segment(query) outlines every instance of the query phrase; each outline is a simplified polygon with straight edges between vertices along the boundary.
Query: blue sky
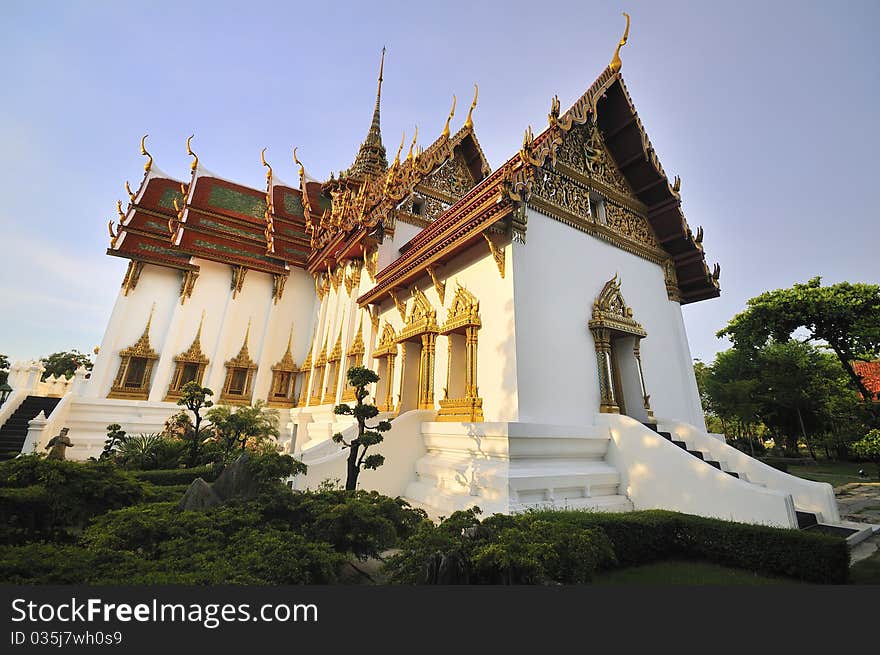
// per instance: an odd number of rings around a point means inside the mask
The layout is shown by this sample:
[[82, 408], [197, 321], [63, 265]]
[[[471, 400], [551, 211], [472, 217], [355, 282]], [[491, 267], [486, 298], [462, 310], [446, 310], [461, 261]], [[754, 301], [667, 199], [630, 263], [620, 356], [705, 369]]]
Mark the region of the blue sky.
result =
[[265, 179], [258, 152], [264, 147], [277, 175], [295, 184], [297, 176], [289, 154], [295, 144], [310, 173], [320, 178], [349, 165], [369, 125], [380, 49], [387, 44], [382, 113], [383, 137], [389, 150], [418, 123], [423, 144], [439, 135], [454, 92], [459, 95], [459, 126], [476, 81], [480, 86], [480, 101], [474, 117], [478, 136], [493, 168], [518, 149], [526, 125], [542, 128], [554, 93], [568, 107], [607, 65], [623, 27], [622, 9], [633, 15], [629, 44], [622, 51], [624, 78], [667, 174], [681, 176], [684, 211], [692, 227], [704, 226], [707, 257], [722, 264], [722, 298], [683, 308], [694, 357], [708, 359], [727, 345], [713, 336], [753, 295], [820, 275], [828, 281], [878, 281], [876, 183], [880, 142], [875, 124], [880, 66], [874, 32], [880, 19], [880, 2], [740, 2], [406, 2], [267, 3], [263, 2], [3, 2], [0, 8], [0, 235], [0, 352], [19, 360], [73, 347], [89, 352], [100, 340], [127, 262], [103, 255], [116, 199], [125, 199], [124, 182], [139, 183], [143, 168], [137, 142], [145, 132], [157, 166], [181, 177], [189, 171], [184, 139], [194, 132], [193, 147], [206, 167], [224, 177], [259, 187]]

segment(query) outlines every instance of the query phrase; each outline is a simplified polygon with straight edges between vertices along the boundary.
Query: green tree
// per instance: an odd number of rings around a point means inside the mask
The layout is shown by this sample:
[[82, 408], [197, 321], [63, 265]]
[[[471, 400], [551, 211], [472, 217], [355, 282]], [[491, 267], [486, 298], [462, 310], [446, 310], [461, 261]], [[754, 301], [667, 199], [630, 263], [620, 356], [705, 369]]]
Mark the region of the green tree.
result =
[[871, 401], [872, 395], [851, 365], [854, 360], [870, 360], [880, 354], [880, 285], [845, 282], [823, 287], [819, 276], [802, 284], [795, 284], [792, 288], [769, 291], [749, 300], [745, 311], [738, 314], [718, 333], [718, 337], [729, 337], [736, 347], [753, 348], [764, 346], [771, 338], [779, 342], [787, 342], [797, 330], [804, 330], [808, 334], [807, 340], [826, 343], [836, 356], [851, 382], [866, 401]]
[[119, 424], [114, 423], [106, 426], [107, 436], [103, 450], [99, 457], [100, 461], [106, 460], [114, 455], [126, 438], [126, 433]]
[[53, 353], [41, 359], [45, 369], [42, 375], [42, 379], [44, 380], [51, 376], [59, 377], [63, 376], [67, 378], [72, 377], [75, 372], [81, 365], [90, 371], [93, 365], [88, 355], [75, 349], [70, 351]]
[[348, 443], [340, 432], [333, 435], [334, 442], [341, 444], [350, 451], [347, 461], [347, 475], [345, 487], [347, 491], [355, 490], [360, 472], [364, 469], [376, 469], [384, 463], [385, 459], [381, 454], [367, 454], [367, 450], [372, 446], [377, 445], [383, 441], [382, 433], [391, 429], [391, 422], [382, 420], [373, 426], [367, 426], [367, 421], [376, 417], [379, 412], [377, 406], [363, 402], [369, 394], [366, 386], [379, 381], [379, 376], [371, 370], [362, 366], [354, 366], [347, 371], [347, 378], [349, 385], [355, 388], [356, 405], [352, 406], [347, 404], [336, 405], [333, 412], [338, 415], [351, 415], [356, 418], [358, 429], [357, 436]]
[[258, 401], [252, 405], [240, 407], [234, 411], [229, 406], [218, 406], [210, 410], [206, 416], [211, 422], [217, 435], [222, 440], [224, 460], [228, 460], [234, 453], [235, 448], [243, 452], [249, 444], [252, 450], [260, 451], [275, 448], [275, 440], [279, 436], [278, 425], [278, 410], [266, 409], [264, 401]]
[[8, 374], [11, 364], [8, 356], [4, 354], [0, 354], [0, 385], [6, 382], [8, 378]]
[[213, 395], [213, 391], [193, 381], [185, 383], [181, 390], [182, 397], [176, 403], [194, 413], [194, 427], [190, 444], [189, 461], [191, 467], [197, 465], [201, 440], [200, 428], [203, 418], [201, 412], [212, 407], [213, 403], [208, 397]]
[[871, 460], [877, 465], [878, 471], [878, 477], [880, 477], [880, 429], [872, 429], [860, 440], [854, 443], [852, 449], [857, 456]]

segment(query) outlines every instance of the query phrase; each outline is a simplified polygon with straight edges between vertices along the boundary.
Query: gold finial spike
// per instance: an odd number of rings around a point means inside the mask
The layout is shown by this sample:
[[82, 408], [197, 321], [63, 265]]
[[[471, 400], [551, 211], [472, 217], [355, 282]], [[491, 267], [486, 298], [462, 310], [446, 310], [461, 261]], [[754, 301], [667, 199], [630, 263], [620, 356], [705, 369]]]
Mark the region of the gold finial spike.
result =
[[305, 174], [304, 166], [297, 156], [297, 147], [294, 147], [293, 152], [293, 159], [295, 163], [299, 166], [299, 174], [302, 179]]
[[126, 181], [125, 184], [125, 188], [128, 195], [129, 195], [130, 201], [133, 204], [135, 200], [135, 195], [132, 191], [130, 185], [128, 181]]
[[186, 140], [186, 148], [187, 154], [195, 158], [191, 164], [191, 170], [195, 171], [198, 165], [199, 160], [197, 155], [192, 151], [191, 146], [191, 141], [194, 137], [194, 135], [190, 135]]
[[400, 155], [405, 141], [405, 132], [404, 132], [401, 140], [400, 145], [394, 159], [394, 165], [400, 164], [399, 163], [400, 159]]
[[199, 342], [200, 340], [202, 330], [206, 312], [203, 310], [201, 314], [200, 321], [197, 329], [197, 333], [195, 337], [194, 342]]
[[249, 316], [249, 320], [247, 325], [246, 332], [244, 339], [244, 347], [248, 347], [249, 337], [249, 331], [250, 333], [252, 319]]
[[465, 123], [465, 127], [468, 129], [473, 129], [473, 124], [472, 113], [475, 108], [477, 104], [478, 96], [478, 86], [479, 85], [475, 84], [475, 93], [474, 98], [468, 111], [467, 117]]
[[418, 127], [416, 124], [415, 129], [415, 133], [413, 139], [411, 143], [407, 157], [407, 161], [412, 161], [413, 157], [413, 150], [416, 146], [417, 141], [418, 137]]
[[272, 167], [267, 162], [265, 158], [265, 153], [268, 148], [263, 148], [260, 155], [261, 157], [261, 163], [268, 169], [266, 174], [268, 183], [271, 183], [272, 177]]
[[287, 345], [286, 354], [291, 354], [292, 343], [292, 339], [294, 332], [294, 327], [292, 323], [290, 331]]
[[457, 96], [453, 95], [453, 102], [452, 107], [443, 129], [441, 136], [447, 139], [450, 135], [450, 120], [454, 117], [456, 105], [456, 97]]
[[628, 13], [622, 12], [626, 19], [626, 25], [624, 33], [616, 48], [609, 67], [613, 72], [617, 73], [622, 67], [622, 62], [619, 55], [620, 50], [627, 42], [630, 25], [630, 17]]
[[124, 220], [125, 219], [125, 215], [122, 209], [120, 200], [117, 200], [116, 205], [117, 214], [118, 214], [120, 221]]
[[378, 81], [381, 86], [382, 80], [383, 82], [384, 60], [386, 51], [386, 47], [383, 46], [381, 57], [379, 74]]
[[153, 159], [149, 152], [145, 149], [145, 140], [150, 135], [146, 134], [142, 137], [140, 147], [142, 155], [148, 157], [148, 161], [145, 163], [144, 167], [145, 173], [148, 173], [152, 167]]

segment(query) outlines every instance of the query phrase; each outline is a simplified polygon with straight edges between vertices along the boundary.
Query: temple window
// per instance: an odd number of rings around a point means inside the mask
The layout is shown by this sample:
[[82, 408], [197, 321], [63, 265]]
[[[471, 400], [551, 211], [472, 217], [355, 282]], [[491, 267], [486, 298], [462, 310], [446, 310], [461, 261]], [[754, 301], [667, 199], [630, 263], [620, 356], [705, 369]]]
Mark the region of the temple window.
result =
[[477, 358], [478, 332], [481, 327], [481, 321], [479, 313], [479, 301], [468, 291], [459, 284], [440, 334], [447, 335], [448, 350], [447, 383], [445, 397], [440, 400], [440, 410], [437, 421], [478, 422], [483, 421], [482, 403], [477, 384]]
[[419, 216], [423, 216], [426, 211], [426, 202], [424, 198], [416, 196], [413, 200], [412, 207], [412, 214]]
[[604, 225], [607, 224], [607, 217], [606, 213], [605, 202], [603, 198], [594, 192], [590, 193], [590, 209], [591, 217], [594, 221]]
[[107, 398], [118, 398], [147, 400], [149, 396], [151, 377], [153, 366], [159, 355], [150, 346], [149, 334], [153, 312], [152, 309], [145, 328], [136, 343], [120, 352], [120, 365]]
[[336, 343], [327, 358], [327, 383], [321, 403], [326, 404], [334, 403], [338, 384], [342, 354], [342, 331], [340, 327], [339, 335]]
[[296, 405], [295, 387], [297, 368], [291, 353], [293, 331], [291, 330], [286, 350], [280, 361], [272, 366], [272, 379], [268, 400], [269, 406], [286, 407], [292, 407]]
[[324, 347], [314, 365], [310, 378], [310, 382], [312, 393], [309, 402], [309, 406], [316, 406], [321, 404], [322, 400], [322, 393], [324, 378], [324, 372], [327, 361], [327, 344], [325, 339]]
[[174, 358], [175, 368], [165, 397], [165, 401], [176, 401], [181, 397], [183, 386], [189, 382], [195, 382], [201, 386], [205, 371], [209, 361], [201, 350], [200, 339], [204, 316], [203, 316], [194, 339], [192, 343], [188, 349]]
[[249, 358], [248, 343], [250, 326], [249, 322], [241, 349], [235, 357], [225, 363], [226, 375], [222, 392], [219, 399], [220, 403], [239, 404], [249, 404], [254, 374], [257, 368], [256, 363]]
[[376, 349], [372, 354], [377, 366], [376, 372], [379, 377], [374, 396], [378, 409], [384, 412], [393, 411], [394, 407], [393, 398], [393, 381], [395, 361], [398, 350], [395, 331], [391, 325], [386, 322]]
[[400, 399], [397, 409], [398, 413], [417, 409], [434, 409], [435, 404], [434, 391], [434, 370], [436, 339], [438, 330], [436, 322], [436, 312], [420, 289], [413, 287], [413, 306], [405, 325], [396, 340], [402, 347], [401, 362], [401, 386]]

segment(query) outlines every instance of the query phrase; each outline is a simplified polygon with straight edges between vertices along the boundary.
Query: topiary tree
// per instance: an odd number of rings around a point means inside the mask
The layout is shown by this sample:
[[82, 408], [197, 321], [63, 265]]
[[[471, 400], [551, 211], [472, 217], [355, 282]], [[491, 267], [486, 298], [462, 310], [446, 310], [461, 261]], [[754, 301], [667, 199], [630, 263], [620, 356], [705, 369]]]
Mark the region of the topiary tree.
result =
[[117, 450], [126, 439], [126, 433], [119, 424], [114, 423], [106, 426], [107, 436], [103, 450], [98, 459], [102, 461], [107, 459], [116, 454]]
[[196, 466], [198, 462], [200, 441], [200, 426], [203, 419], [201, 412], [203, 409], [207, 409], [213, 406], [213, 402], [207, 398], [213, 395], [213, 391], [193, 381], [185, 383], [181, 390], [182, 395], [177, 404], [185, 407], [194, 413], [194, 428], [190, 447], [189, 460], [190, 466]]
[[855, 455], [869, 459], [877, 465], [878, 469], [878, 477], [880, 477], [880, 429], [871, 429], [860, 441], [853, 443], [852, 450]]
[[333, 441], [350, 450], [347, 462], [347, 475], [345, 489], [349, 491], [356, 489], [359, 474], [364, 469], [376, 469], [384, 463], [385, 459], [381, 454], [366, 455], [368, 448], [383, 442], [382, 433], [391, 429], [390, 421], [379, 421], [375, 426], [368, 426], [367, 421], [377, 416], [379, 412], [377, 406], [363, 402], [369, 394], [367, 386], [380, 380], [379, 376], [371, 370], [362, 366], [354, 366], [347, 371], [347, 378], [349, 385], [355, 388], [356, 405], [352, 406], [347, 404], [337, 405], [334, 409], [335, 415], [351, 415], [355, 417], [358, 427], [357, 437], [349, 442], [344, 439], [342, 433], [333, 434]]
[[222, 440], [224, 461], [229, 460], [234, 453], [234, 448], [243, 452], [247, 449], [258, 452], [272, 452], [277, 448], [278, 426], [278, 411], [271, 409], [266, 409], [264, 401], [259, 400], [250, 406], [243, 406], [234, 411], [230, 407], [221, 405], [210, 410], [206, 416], [211, 422], [217, 435]]
[[92, 370], [93, 365], [88, 355], [74, 349], [70, 351], [53, 353], [41, 359], [44, 366], [44, 371], [41, 377], [42, 380], [46, 380], [50, 376], [71, 378], [79, 367], [82, 366], [88, 370]]

